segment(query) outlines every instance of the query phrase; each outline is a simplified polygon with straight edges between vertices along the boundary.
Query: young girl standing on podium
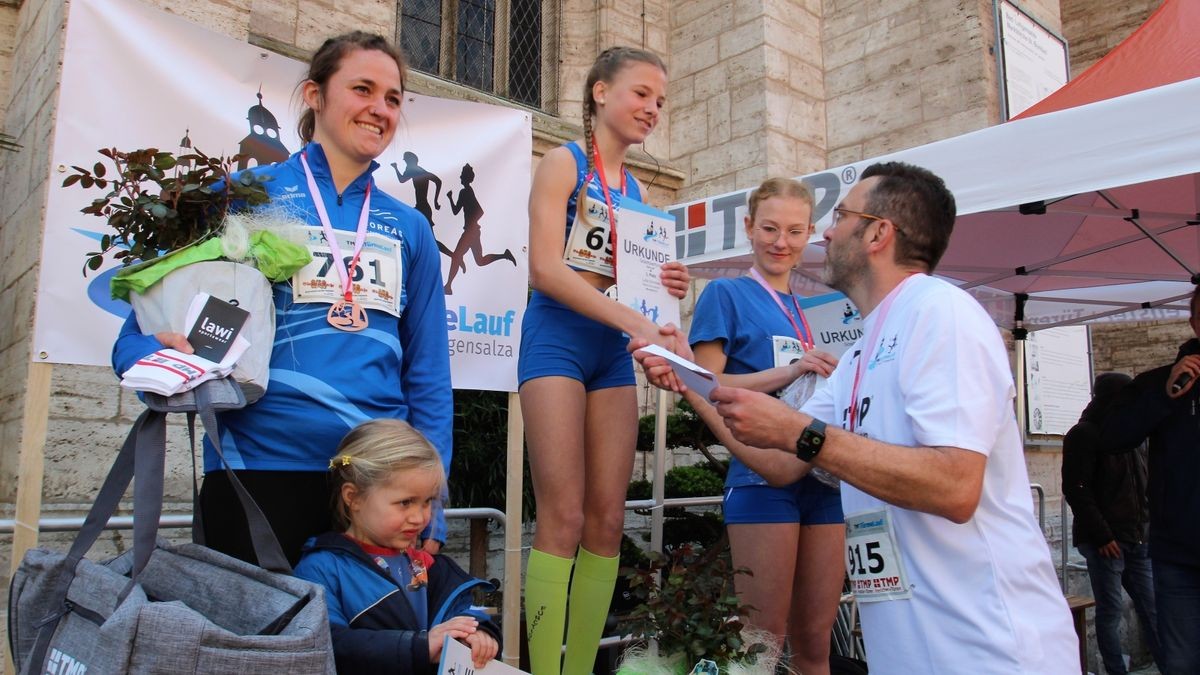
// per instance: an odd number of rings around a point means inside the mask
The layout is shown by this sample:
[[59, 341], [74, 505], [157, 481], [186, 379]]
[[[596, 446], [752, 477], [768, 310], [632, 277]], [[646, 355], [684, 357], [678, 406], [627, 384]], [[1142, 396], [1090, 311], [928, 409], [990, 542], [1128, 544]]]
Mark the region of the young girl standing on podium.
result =
[[[531, 669], [534, 675], [590, 674], [616, 580], [626, 491], [632, 473], [637, 431], [637, 404], [632, 360], [625, 348], [633, 337], [689, 354], [685, 339], [671, 327], [660, 328], [640, 313], [606, 296], [615, 286], [612, 225], [619, 228], [622, 200], [643, 201], [643, 188], [624, 166], [628, 147], [643, 142], [656, 126], [666, 95], [667, 73], [660, 58], [643, 50], [616, 46], [601, 53], [589, 72], [584, 91], [584, 138], [549, 151], [540, 161], [533, 181], [530, 202], [530, 282], [534, 290], [524, 317], [518, 375], [537, 511], [537, 527], [527, 569], [525, 601]], [[683, 297], [688, 287], [687, 269], [678, 263], [667, 263], [660, 277], [673, 296]], [[565, 658], [559, 664], [565, 623], [568, 627]]]

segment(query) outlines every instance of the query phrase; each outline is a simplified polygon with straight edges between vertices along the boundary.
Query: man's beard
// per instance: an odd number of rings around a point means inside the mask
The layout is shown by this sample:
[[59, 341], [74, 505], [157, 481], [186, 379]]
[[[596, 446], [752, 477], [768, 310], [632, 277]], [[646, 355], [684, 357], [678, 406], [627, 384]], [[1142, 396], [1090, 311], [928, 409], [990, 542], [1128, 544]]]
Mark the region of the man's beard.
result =
[[859, 248], [851, 248], [854, 239], [860, 238], [860, 232], [840, 244], [827, 246], [822, 276], [823, 283], [836, 290], [846, 293], [865, 271], [866, 265], [865, 253]]

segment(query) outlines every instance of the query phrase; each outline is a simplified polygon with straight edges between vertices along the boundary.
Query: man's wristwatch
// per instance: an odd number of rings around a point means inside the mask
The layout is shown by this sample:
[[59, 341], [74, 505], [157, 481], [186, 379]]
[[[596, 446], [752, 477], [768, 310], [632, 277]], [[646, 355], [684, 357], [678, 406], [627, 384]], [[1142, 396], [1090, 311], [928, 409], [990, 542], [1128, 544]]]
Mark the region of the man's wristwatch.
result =
[[810, 424], [802, 431], [795, 445], [797, 457], [806, 462], [812, 462], [823, 446], [825, 441], [825, 432], [826, 426], [824, 422], [814, 418]]

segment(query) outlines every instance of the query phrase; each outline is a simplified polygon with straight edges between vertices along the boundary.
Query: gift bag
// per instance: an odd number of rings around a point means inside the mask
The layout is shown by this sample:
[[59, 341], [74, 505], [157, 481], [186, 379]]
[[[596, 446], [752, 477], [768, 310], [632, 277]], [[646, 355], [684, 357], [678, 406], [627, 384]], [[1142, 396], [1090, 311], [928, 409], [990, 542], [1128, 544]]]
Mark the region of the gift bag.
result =
[[[235, 485], [247, 511], [259, 561], [271, 570], [260, 568], [192, 543], [174, 547], [156, 539], [161, 508], [165, 459], [165, 411], [148, 409], [135, 423], [100, 490], [76, 540], [66, 554], [43, 549], [29, 550], [13, 577], [9, 603], [10, 646], [18, 673], [235, 673], [239, 674], [335, 673], [328, 618], [322, 588], [293, 576], [269, 526], [240, 483]], [[134, 549], [103, 563], [85, 558], [133, 478], [134, 487]], [[204, 425], [214, 424], [212, 400], [204, 388], [193, 391]]]
[[186, 314], [192, 300], [200, 291], [249, 311], [249, 317], [240, 334], [250, 342], [250, 347], [237, 362], [233, 376], [245, 393], [247, 402], [252, 403], [262, 396], [268, 384], [271, 353], [275, 335], [275, 316], [272, 285], [258, 269], [248, 265], [227, 261], [206, 261], [189, 264], [174, 270], [141, 293], [131, 291], [129, 296], [143, 334], [150, 335], [165, 331], [187, 335], [191, 327], [186, 325]]

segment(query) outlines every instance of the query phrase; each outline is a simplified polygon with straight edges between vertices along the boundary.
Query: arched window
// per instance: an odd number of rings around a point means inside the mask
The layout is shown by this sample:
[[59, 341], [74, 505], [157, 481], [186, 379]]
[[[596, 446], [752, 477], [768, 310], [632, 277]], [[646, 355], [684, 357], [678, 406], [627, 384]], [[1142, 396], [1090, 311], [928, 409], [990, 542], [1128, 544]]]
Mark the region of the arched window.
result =
[[399, 41], [414, 69], [541, 109], [551, 108], [556, 98], [553, 48], [556, 32], [556, 3], [539, 0], [398, 0], [399, 18]]

